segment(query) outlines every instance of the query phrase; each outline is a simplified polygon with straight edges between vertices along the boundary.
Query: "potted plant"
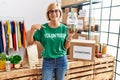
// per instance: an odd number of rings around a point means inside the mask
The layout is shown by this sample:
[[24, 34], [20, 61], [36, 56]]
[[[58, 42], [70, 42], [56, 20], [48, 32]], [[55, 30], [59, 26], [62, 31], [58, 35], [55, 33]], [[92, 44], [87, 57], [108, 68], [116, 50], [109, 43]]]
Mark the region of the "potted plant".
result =
[[13, 54], [9, 56], [6, 55], [6, 70], [9, 71], [10, 71], [10, 69], [14, 67], [14, 65], [18, 64], [22, 59], [20, 55], [16, 54]]

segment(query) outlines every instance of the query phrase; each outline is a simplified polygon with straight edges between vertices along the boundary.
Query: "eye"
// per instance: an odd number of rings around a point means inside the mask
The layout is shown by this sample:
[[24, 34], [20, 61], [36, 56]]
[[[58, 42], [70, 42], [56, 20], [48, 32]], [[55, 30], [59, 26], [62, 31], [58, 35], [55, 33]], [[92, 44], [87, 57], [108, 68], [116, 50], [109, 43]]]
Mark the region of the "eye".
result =
[[54, 12], [55, 11], [51, 10], [49, 12], [50, 14]]
[[54, 12], [57, 13], [60, 11], [57, 9], [55, 10], [51, 10], [50, 9], [49, 14], [53, 14]]
[[55, 10], [56, 13], [60, 12], [58, 11], [60, 10]]

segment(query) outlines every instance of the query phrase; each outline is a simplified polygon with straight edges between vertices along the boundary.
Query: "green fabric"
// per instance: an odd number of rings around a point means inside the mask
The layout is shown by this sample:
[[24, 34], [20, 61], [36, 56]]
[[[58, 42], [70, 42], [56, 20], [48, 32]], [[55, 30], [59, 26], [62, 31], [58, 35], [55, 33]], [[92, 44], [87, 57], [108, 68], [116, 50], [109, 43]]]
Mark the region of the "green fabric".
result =
[[42, 25], [46, 28], [41, 28], [40, 30], [36, 30], [33, 37], [35, 41], [38, 41], [43, 45], [44, 49], [42, 52], [42, 56], [45, 58], [56, 58], [66, 55], [67, 51], [66, 53], [66, 50], [64, 46], [66, 39], [68, 35], [67, 32], [67, 27], [63, 24], [59, 24], [61, 25], [56, 28], [52, 28], [47, 24], [49, 23], [45, 23], [45, 24]]

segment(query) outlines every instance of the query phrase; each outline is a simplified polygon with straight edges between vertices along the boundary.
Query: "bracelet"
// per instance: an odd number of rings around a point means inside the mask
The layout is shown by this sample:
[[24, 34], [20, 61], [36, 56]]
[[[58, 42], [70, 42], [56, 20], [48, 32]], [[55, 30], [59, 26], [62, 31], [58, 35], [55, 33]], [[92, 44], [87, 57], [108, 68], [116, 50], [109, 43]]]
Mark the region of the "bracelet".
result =
[[72, 40], [68, 39], [66, 40], [69, 42]]

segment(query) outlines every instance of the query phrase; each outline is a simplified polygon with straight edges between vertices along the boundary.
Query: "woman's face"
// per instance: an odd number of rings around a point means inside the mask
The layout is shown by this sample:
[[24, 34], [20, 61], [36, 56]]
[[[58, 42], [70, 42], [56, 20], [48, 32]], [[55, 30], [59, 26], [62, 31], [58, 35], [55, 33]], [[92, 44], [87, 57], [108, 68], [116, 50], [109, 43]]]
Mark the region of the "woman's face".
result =
[[60, 17], [60, 11], [57, 7], [53, 9], [48, 12], [50, 20], [53, 21], [58, 21]]

